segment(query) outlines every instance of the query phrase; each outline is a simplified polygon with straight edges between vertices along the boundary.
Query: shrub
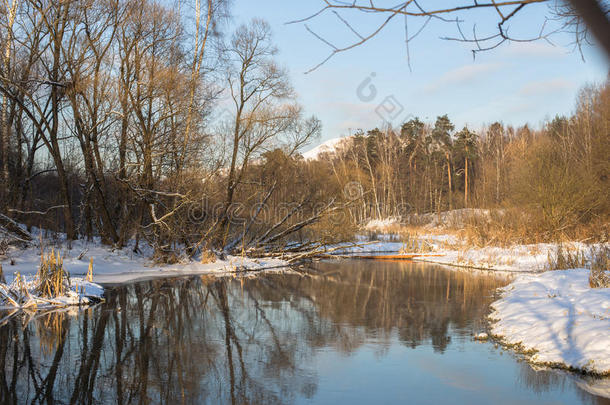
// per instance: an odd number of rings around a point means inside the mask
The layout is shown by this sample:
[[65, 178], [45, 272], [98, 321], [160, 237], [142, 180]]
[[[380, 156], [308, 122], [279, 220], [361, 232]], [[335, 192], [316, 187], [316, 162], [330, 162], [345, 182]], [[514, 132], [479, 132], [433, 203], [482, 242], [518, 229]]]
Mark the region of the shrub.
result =
[[589, 280], [590, 288], [610, 288], [610, 248], [607, 246], [602, 246], [598, 249], [591, 248], [591, 262]]
[[403, 254], [408, 253], [428, 253], [434, 251], [434, 247], [425, 239], [418, 238], [416, 234], [412, 235], [409, 233], [403, 235], [403, 244], [399, 252], [399, 253]]
[[586, 258], [584, 252], [578, 251], [572, 253], [569, 249], [565, 249], [562, 244], [559, 244], [554, 255], [549, 250], [548, 257], [548, 270], [562, 270], [585, 267], [586, 263]]
[[201, 261], [200, 259], [201, 264], [205, 264], [212, 263], [216, 262], [216, 256], [213, 251], [212, 251], [208, 249], [202, 252], [201, 257]]

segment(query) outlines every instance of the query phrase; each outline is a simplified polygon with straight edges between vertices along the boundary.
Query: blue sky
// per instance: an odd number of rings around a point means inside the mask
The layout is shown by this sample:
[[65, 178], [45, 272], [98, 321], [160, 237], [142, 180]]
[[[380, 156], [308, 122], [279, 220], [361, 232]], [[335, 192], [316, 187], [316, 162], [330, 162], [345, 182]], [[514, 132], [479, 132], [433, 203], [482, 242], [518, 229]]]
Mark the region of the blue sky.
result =
[[[441, 40], [441, 36], [458, 35], [455, 25], [432, 21], [410, 44], [411, 72], [407, 62], [403, 18], [395, 21], [370, 42], [334, 57], [312, 73], [304, 73], [328, 56], [330, 48], [308, 33], [303, 24], [285, 25], [290, 21], [308, 16], [319, 9], [321, 0], [235, 0], [232, 12], [235, 24], [246, 22], [253, 17], [263, 18], [270, 23], [280, 52], [277, 58], [289, 71], [300, 101], [309, 113], [317, 116], [324, 123], [321, 141], [347, 134], [358, 128], [366, 129], [383, 124], [383, 118], [396, 126], [413, 115], [432, 122], [437, 115], [447, 114], [457, 126], [467, 125], [475, 129], [485, 124], [498, 121], [513, 125], [529, 124], [537, 128], [544, 120], [557, 114], [569, 114], [574, 108], [577, 92], [584, 84], [604, 81], [609, 68], [608, 60], [595, 46], [584, 48], [585, 63], [570, 44], [572, 38], [566, 34], [558, 34], [551, 37], [555, 47], [545, 42], [504, 44], [495, 50], [479, 53], [474, 61], [468, 44]], [[330, 13], [308, 23], [311, 29], [340, 46], [351, 43], [356, 37]], [[547, 13], [547, 5], [533, 5], [526, 8], [518, 19], [512, 22], [510, 28], [512, 35], [537, 36]], [[493, 29], [494, 15], [484, 12], [459, 16], [465, 20], [462, 24], [466, 32], [471, 32], [475, 19], [480, 33]], [[376, 20], [360, 15], [343, 15], [364, 34], [371, 31]], [[423, 21], [407, 20], [410, 32], [414, 33]], [[434, 0], [433, 4], [442, 4], [444, 0]]]

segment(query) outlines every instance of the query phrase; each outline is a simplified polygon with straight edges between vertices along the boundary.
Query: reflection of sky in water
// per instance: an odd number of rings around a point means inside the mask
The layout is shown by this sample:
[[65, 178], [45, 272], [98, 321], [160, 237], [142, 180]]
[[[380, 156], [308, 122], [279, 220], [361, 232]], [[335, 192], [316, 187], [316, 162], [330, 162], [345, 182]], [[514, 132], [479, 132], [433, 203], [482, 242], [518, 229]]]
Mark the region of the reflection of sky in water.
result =
[[217, 279], [210, 277], [142, 283], [113, 291], [105, 304], [70, 318], [61, 313], [39, 316], [22, 329], [22, 317], [14, 318], [0, 329], [1, 350], [4, 372], [0, 386], [0, 403], [45, 402], [51, 398], [64, 402], [139, 403], [392, 403], [604, 403], [604, 399], [590, 395], [578, 387], [575, 376], [554, 371], [536, 371], [490, 343], [473, 342], [472, 335], [483, 329], [494, 289], [507, 281], [481, 273], [452, 271], [421, 264], [351, 261], [318, 264], [305, 275], [268, 275], [251, 279]]

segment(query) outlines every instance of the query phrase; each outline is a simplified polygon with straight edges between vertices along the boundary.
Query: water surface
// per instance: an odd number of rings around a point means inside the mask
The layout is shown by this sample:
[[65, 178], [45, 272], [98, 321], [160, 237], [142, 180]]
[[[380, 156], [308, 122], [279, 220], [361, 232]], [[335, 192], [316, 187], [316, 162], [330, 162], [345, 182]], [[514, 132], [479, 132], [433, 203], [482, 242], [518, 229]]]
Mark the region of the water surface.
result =
[[208, 276], [143, 282], [109, 290], [106, 303], [84, 311], [58, 312], [13, 317], [0, 327], [0, 403], [144, 403], [182, 404], [217, 403], [255, 404], [320, 403], [525, 404], [532, 403], [601, 404], [609, 401], [588, 391], [610, 382], [583, 378], [557, 370], [535, 370], [515, 355], [490, 342], [474, 342], [472, 335], [486, 329], [486, 319], [495, 289], [508, 281], [493, 274], [450, 270], [437, 266], [400, 262], [345, 261], [318, 264], [303, 274], [267, 274], [252, 278], [217, 278]]

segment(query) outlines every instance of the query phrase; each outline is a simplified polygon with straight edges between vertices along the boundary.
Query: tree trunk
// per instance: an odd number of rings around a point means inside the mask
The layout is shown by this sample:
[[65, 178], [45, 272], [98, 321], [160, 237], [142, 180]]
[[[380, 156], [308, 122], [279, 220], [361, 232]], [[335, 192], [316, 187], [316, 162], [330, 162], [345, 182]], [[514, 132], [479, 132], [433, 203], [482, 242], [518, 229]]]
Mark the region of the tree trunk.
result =
[[[9, 179], [10, 181], [9, 168], [10, 136], [10, 125], [8, 117], [8, 110], [9, 106], [7, 94], [4, 94], [0, 114], [0, 157], [2, 160], [0, 187], [0, 211], [4, 211], [8, 203], [9, 191]], [[5, 1], [7, 16], [7, 33], [6, 44], [3, 55], [2, 65], [4, 76], [9, 76], [10, 66], [11, 51], [12, 33], [12, 29], [16, 14], [17, 8], [17, 0], [13, 0], [9, 9], [8, 6], [8, 1]]]
[[449, 206], [449, 210], [452, 210], [452, 185], [451, 166], [449, 157], [449, 153], [448, 152], [446, 153], [447, 165], [448, 183], [449, 193], [448, 198]]
[[497, 151], [496, 162], [496, 203], [499, 204], [500, 200], [500, 153], [500, 149], [499, 147]]
[[468, 206], [468, 157], [465, 157], [465, 182], [464, 201], [464, 208], [467, 208]]
[[0, 146], [1, 144], [0, 157], [2, 162], [1, 173], [2, 173], [0, 183], [0, 212], [4, 212], [8, 204], [9, 188], [9, 161], [10, 139], [10, 127], [8, 121], [8, 97], [4, 96], [0, 112]]

